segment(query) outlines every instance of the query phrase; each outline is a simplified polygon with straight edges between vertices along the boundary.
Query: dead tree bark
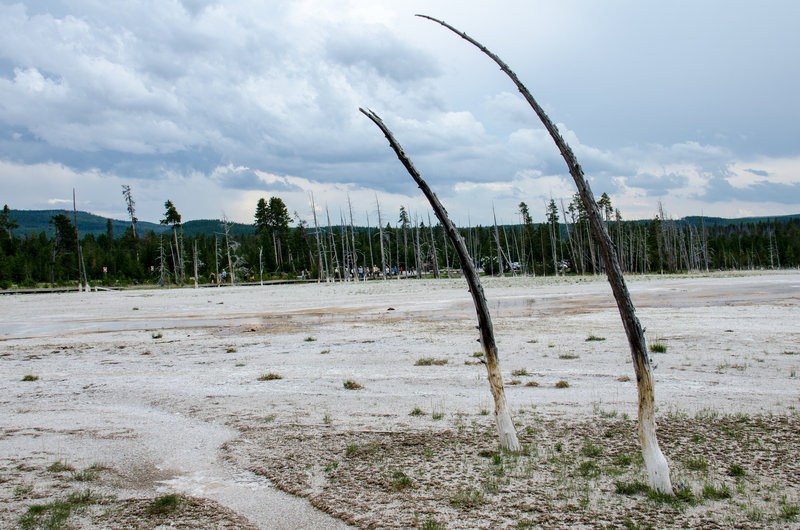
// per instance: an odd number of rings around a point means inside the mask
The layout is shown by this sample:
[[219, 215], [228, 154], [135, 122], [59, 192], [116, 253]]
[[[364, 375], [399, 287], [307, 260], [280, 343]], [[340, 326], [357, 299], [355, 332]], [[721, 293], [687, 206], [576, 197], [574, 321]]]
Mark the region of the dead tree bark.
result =
[[455, 248], [476, 309], [480, 339], [484, 352], [491, 392], [495, 403], [495, 418], [502, 449], [520, 452], [521, 448], [506, 399], [489, 309], [479, 277], [468, 252], [463, 238], [451, 220], [442, 204], [423, 179], [392, 134], [376, 113], [361, 108], [360, 111], [373, 121], [383, 132], [397, 156], [429, 201], [437, 217]]
[[495, 62], [511, 79], [542, 122], [556, 144], [569, 169], [588, 214], [593, 236], [601, 248], [606, 267], [607, 276], [613, 292], [628, 339], [636, 375], [638, 390], [638, 432], [649, 480], [650, 487], [660, 492], [668, 494], [673, 494], [667, 462], [659, 447], [656, 434], [654, 395], [654, 380], [643, 329], [638, 319], [617, 258], [613, 243], [607, 232], [591, 189], [573, 152], [551, 120], [511, 69], [498, 57], [481, 44], [464, 33], [441, 21], [425, 15], [417, 15], [438, 23], [460, 36], [478, 48]]

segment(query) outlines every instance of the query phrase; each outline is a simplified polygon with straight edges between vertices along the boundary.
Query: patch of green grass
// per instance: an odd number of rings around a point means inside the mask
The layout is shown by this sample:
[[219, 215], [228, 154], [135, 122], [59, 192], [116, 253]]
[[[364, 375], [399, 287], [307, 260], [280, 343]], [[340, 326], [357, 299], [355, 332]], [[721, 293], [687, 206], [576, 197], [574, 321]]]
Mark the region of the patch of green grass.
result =
[[600, 470], [595, 462], [588, 460], [581, 462], [578, 468], [578, 471], [581, 476], [585, 478], [590, 478], [598, 476], [600, 474]]
[[47, 504], [40, 504], [29, 506], [25, 514], [19, 518], [18, 523], [19, 527], [24, 530], [33, 529], [58, 529], [63, 528], [72, 511], [91, 504], [94, 504], [102, 500], [100, 496], [94, 494], [89, 490], [85, 490], [80, 492], [74, 492], [68, 495], [66, 499], [62, 500], [56, 500]]
[[513, 376], [527, 376], [529, 375], [528, 371], [524, 368], [520, 368], [522, 369], [517, 369], [512, 371], [511, 374]]
[[624, 481], [615, 481], [614, 484], [616, 493], [626, 495], [635, 495], [641, 493], [647, 493], [650, 489], [648, 485], [640, 481], [622, 482]]
[[560, 389], [567, 388], [570, 386], [568, 382], [564, 380], [559, 380], [555, 385], [555, 387]]
[[169, 494], [155, 498], [147, 507], [146, 512], [151, 515], [163, 515], [174, 512], [181, 505], [181, 500], [179, 496], [175, 494]]
[[485, 415], [483, 416], [489, 415], [489, 410], [485, 408], [482, 408], [480, 411], [480, 415]]
[[448, 363], [447, 359], [422, 358], [421, 358], [419, 358], [414, 365], [417, 366], [427, 366], [436, 365], [440, 366]]
[[276, 416], [277, 415], [272, 414], [265, 417], [264, 420], [267, 423], [269, 423], [275, 420]]
[[247, 364], [243, 362], [237, 362], [235, 365], [235, 367], [243, 367]]
[[659, 339], [655, 339], [650, 345], [649, 350], [654, 353], [666, 353], [667, 349], [667, 345]]
[[83, 482], [89, 482], [93, 481], [97, 479], [97, 470], [92, 468], [88, 468], [79, 472], [73, 471], [70, 476], [70, 480], [74, 481]]
[[589, 439], [585, 439], [582, 447], [580, 451], [581, 455], [582, 455], [588, 458], [594, 458], [601, 455], [603, 451], [601, 447], [592, 443]]
[[612, 463], [617, 466], [624, 467], [631, 466], [632, 460], [630, 456], [623, 454], [618, 454], [612, 459]]
[[19, 485], [14, 488], [14, 495], [17, 496], [21, 496], [26, 495], [32, 491], [34, 486], [30, 485]]
[[30, 374], [26, 375], [22, 378], [22, 381], [29, 382], [33, 381], [37, 381], [39, 378], [38, 376]]
[[154, 339], [159, 339], [163, 337], [163, 334], [160, 332], [155, 332], [151, 334], [151, 337]]
[[480, 351], [475, 351], [472, 356], [475, 357], [482, 357], [484, 356], [484, 352]]
[[434, 519], [434, 518], [430, 516], [424, 521], [419, 524], [419, 530], [445, 530], [446, 526], [442, 523]]
[[600, 337], [593, 335], [595, 334], [591, 334], [584, 340], [587, 341], [604, 341], [607, 339], [604, 337]]
[[282, 379], [282, 376], [276, 373], [272, 372], [260, 375], [257, 379], [259, 381], [266, 381], [277, 380]]
[[729, 486], [725, 484], [718, 486], [710, 483], [706, 483], [703, 488], [702, 493], [702, 497], [712, 500], [722, 500], [727, 499], [731, 497], [731, 492]]
[[413, 488], [414, 486], [413, 480], [409, 477], [401, 470], [395, 470], [392, 474], [390, 485], [392, 490], [397, 491], [401, 491], [409, 488]]
[[578, 359], [580, 356], [576, 354], [573, 354], [567, 353], [565, 354], [560, 354], [558, 357], [559, 359], [568, 360]]
[[425, 413], [420, 407], [416, 406], [412, 409], [412, 410], [409, 415], [416, 416], [420, 416], [425, 414]]
[[435, 420], [440, 420], [444, 417], [444, 413], [440, 410], [434, 410], [432, 413], [432, 419]]
[[64, 460], [60, 460], [53, 463], [47, 467], [47, 470], [52, 472], [59, 473], [69, 471], [74, 471], [74, 467], [69, 464]]
[[477, 489], [468, 488], [464, 489], [459, 488], [450, 496], [449, 500], [450, 504], [460, 507], [474, 507], [483, 503], [485, 499], [482, 491]]
[[363, 386], [355, 381], [351, 380], [345, 380], [343, 383], [343, 387], [348, 390], [356, 390], [363, 389]]
[[792, 351], [783, 351], [782, 353], [785, 355], [796, 355], [800, 354], [800, 352]]
[[792, 521], [796, 519], [800, 513], [800, 506], [796, 504], [792, 504], [788, 503], [784, 501], [781, 505], [779, 516], [782, 519], [786, 521]]
[[317, 340], [317, 339], [311, 336], [309, 336], [304, 339], [305, 342], [313, 342]]
[[708, 463], [702, 455], [698, 455], [697, 457], [689, 457], [685, 462], [686, 468], [693, 471], [706, 471], [708, 467]]

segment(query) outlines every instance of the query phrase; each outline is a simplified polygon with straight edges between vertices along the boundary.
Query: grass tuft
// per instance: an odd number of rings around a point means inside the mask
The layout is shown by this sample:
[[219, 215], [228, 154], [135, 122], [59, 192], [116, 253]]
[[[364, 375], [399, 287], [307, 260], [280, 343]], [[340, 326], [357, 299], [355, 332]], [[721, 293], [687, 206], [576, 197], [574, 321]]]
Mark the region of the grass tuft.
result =
[[425, 413], [422, 409], [417, 406], [415, 406], [412, 410], [409, 415], [414, 416], [420, 416], [425, 414]]
[[260, 375], [257, 379], [259, 381], [266, 381], [277, 380], [282, 379], [282, 376], [276, 373], [272, 372]]
[[39, 377], [35, 375], [28, 374], [23, 377], [22, 380], [23, 381], [29, 382], [36, 381], [40, 378]]
[[530, 375], [526, 369], [524, 368], [520, 368], [522, 369], [517, 369], [512, 371], [511, 374], [513, 376], [526, 376]]
[[343, 382], [343, 387], [348, 390], [355, 390], [364, 389], [362, 388], [364, 387], [355, 381], [351, 380], [347, 380]]
[[419, 358], [414, 365], [417, 366], [427, 366], [436, 365], [440, 366], [448, 363], [447, 359], [422, 358], [421, 358]]
[[667, 346], [664, 342], [659, 339], [655, 339], [650, 345], [649, 350], [654, 353], [667, 353]]
[[149, 515], [164, 515], [175, 511], [179, 507], [181, 500], [179, 496], [175, 494], [169, 494], [155, 498], [149, 505], [146, 510]]
[[595, 336], [594, 334], [590, 334], [585, 340], [586, 341], [604, 341], [607, 339], [604, 337]]
[[569, 388], [570, 385], [569, 384], [566, 380], [559, 380], [555, 385], [555, 387], [561, 389], [565, 388]]

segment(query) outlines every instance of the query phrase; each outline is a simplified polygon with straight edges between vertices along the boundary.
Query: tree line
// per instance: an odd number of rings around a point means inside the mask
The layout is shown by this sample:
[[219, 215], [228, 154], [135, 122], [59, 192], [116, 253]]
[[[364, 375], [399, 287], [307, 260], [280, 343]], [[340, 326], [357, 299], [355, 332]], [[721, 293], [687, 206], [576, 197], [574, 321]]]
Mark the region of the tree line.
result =
[[[176, 284], [250, 282], [281, 278], [300, 278], [338, 281], [361, 280], [373, 278], [439, 277], [459, 274], [458, 259], [440, 224], [400, 206], [395, 219], [386, 220], [376, 198], [372, 225], [368, 216], [367, 226], [355, 226], [351, 204], [332, 215], [328, 208], [318, 210], [312, 196], [313, 224], [290, 212], [280, 197], [260, 198], [255, 207], [252, 233], [233, 233], [230, 222], [222, 218], [214, 231], [186, 236], [176, 204], [167, 200], [162, 221], [170, 230], [157, 234], [151, 230], [137, 233], [135, 221], [122, 233], [116, 233], [110, 219], [105, 233], [78, 236], [73, 222], [67, 214], [56, 214], [49, 220], [53, 230], [18, 234], [7, 204], [0, 213], [0, 288], [76, 284], [84, 274], [90, 284], [112, 285], [138, 283]], [[800, 217], [719, 223], [697, 218], [690, 220], [672, 220], [659, 205], [658, 214], [651, 220], [625, 221], [606, 193], [597, 200], [624, 272], [654, 273], [796, 267], [800, 265]], [[604, 271], [600, 252], [591, 241], [587, 215], [576, 195], [569, 202], [550, 200], [546, 205], [546, 222], [533, 223], [526, 202], [518, 205], [518, 223], [512, 225], [468, 226], [459, 228], [477, 268], [486, 275], [534, 275], [598, 274]]]

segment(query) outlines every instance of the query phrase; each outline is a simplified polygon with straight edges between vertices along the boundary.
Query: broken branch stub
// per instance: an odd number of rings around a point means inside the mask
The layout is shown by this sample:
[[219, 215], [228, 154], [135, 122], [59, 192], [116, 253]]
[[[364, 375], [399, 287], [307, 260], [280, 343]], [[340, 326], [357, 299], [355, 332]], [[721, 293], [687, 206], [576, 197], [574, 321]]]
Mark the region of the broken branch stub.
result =
[[601, 250], [606, 268], [607, 277], [612, 289], [629, 343], [637, 380], [638, 392], [638, 432], [649, 480], [650, 487], [664, 493], [673, 494], [667, 462], [659, 447], [656, 434], [654, 395], [654, 381], [643, 330], [635, 312], [612, 241], [602, 220], [601, 214], [590, 187], [572, 150], [548, 116], [511, 69], [497, 56], [480, 43], [447, 23], [429, 16], [418, 14], [417, 16], [440, 24], [472, 44], [493, 60], [512, 81], [540, 119], [555, 143], [567, 165], [589, 217], [592, 235]]
[[480, 339], [485, 356], [490, 388], [495, 404], [495, 418], [501, 447], [506, 450], [518, 452], [521, 448], [506, 400], [491, 318], [481, 283], [462, 236], [450, 219], [444, 207], [419, 173], [391, 132], [378, 115], [372, 111], [361, 108], [359, 110], [377, 125], [382, 131], [401, 162], [427, 198], [450, 240], [455, 248], [476, 309]]

